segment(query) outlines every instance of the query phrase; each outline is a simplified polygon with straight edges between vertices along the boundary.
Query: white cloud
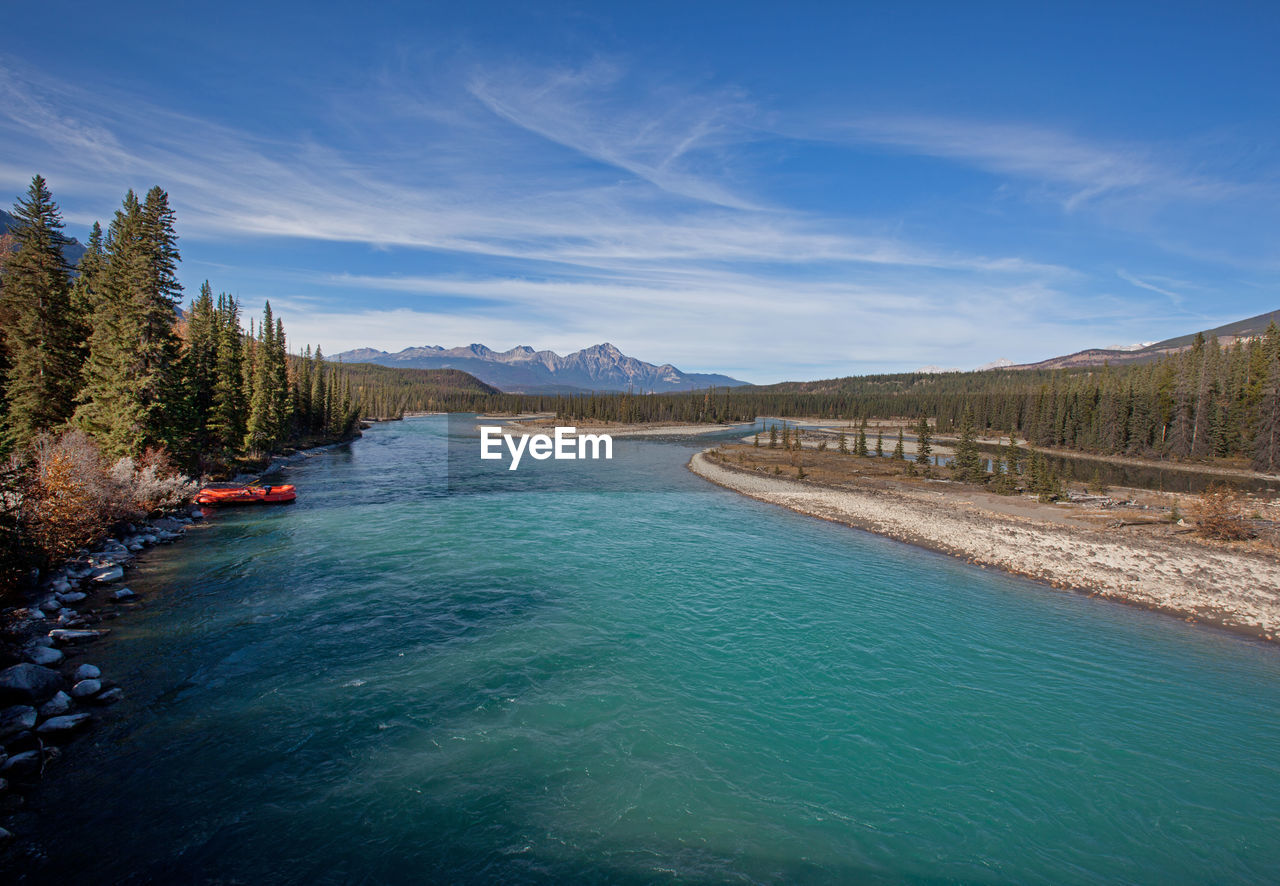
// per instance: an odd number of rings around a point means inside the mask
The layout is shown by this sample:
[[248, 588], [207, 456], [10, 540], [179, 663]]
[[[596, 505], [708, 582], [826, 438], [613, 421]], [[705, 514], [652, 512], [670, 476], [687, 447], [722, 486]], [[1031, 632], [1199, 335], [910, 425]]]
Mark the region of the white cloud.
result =
[[891, 116], [859, 119], [848, 124], [846, 131], [857, 141], [895, 147], [913, 153], [968, 162], [986, 170], [1061, 186], [1063, 207], [1070, 210], [1107, 195], [1125, 194], [1149, 198], [1191, 200], [1217, 200], [1238, 196], [1246, 190], [1239, 184], [1191, 172], [1161, 157], [1148, 147], [1118, 144], [1102, 145], [1050, 128], [1024, 124], [987, 123], [935, 117]]
[[[699, 94], [629, 82], [618, 68], [600, 64], [545, 74], [511, 69], [474, 73], [451, 95], [421, 95], [399, 82], [365, 103], [396, 118], [377, 145], [345, 143], [335, 136], [261, 138], [247, 131], [153, 106], [100, 86], [90, 92], [34, 74], [0, 70], [0, 182], [28, 178], [32, 163], [73, 196], [69, 218], [89, 218], [92, 205], [110, 211], [126, 187], [166, 186], [178, 211], [189, 265], [200, 243], [284, 238], [401, 248], [396, 267], [454, 267], [455, 273], [357, 274], [268, 270], [257, 289], [286, 311], [291, 342], [320, 342], [329, 353], [364, 345], [391, 350], [429, 343], [456, 345], [478, 340], [498, 349], [523, 344], [565, 352], [608, 339], [639, 358], [763, 381], [921, 364], [976, 365], [1005, 354], [1021, 362], [1130, 334], [1143, 321], [1141, 303], [1088, 295], [1084, 275], [1049, 262], [919, 243], [895, 234], [894, 222], [829, 217], [759, 204], [731, 175], [737, 144], [751, 139], [761, 112], [732, 89]], [[900, 121], [862, 124], [856, 137], [1062, 183], [1076, 202], [1125, 189], [1199, 187], [1194, 177], [1182, 181], [1139, 152], [1112, 155], [1046, 132]], [[620, 103], [618, 91], [644, 94]]]

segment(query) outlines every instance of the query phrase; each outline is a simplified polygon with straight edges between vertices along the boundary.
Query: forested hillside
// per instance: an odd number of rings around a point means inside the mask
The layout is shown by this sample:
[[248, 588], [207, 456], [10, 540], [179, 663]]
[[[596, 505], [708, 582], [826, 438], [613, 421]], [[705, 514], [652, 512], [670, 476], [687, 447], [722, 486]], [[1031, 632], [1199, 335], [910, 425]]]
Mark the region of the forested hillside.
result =
[[763, 414], [829, 418], [932, 418], [943, 431], [956, 429], [966, 412], [977, 427], [999, 435], [1013, 431], [1039, 445], [1070, 448], [1090, 452], [1180, 458], [1246, 458], [1261, 471], [1280, 471], [1280, 329], [1273, 325], [1263, 335], [1222, 348], [1215, 338], [1196, 337], [1190, 349], [1147, 364], [1079, 370], [1000, 370], [966, 373], [877, 375], [645, 397], [599, 395], [557, 398], [554, 409], [565, 418], [634, 421], [746, 421]]
[[[463, 371], [450, 369], [411, 369], [390, 367], [366, 363], [336, 364], [337, 371], [360, 405], [361, 417], [380, 420], [395, 419], [412, 412], [466, 412], [508, 408], [515, 410], [521, 407], [524, 397], [506, 394]], [[324, 358], [318, 352], [314, 357], [305, 354], [302, 360], [314, 359], [317, 367]]]

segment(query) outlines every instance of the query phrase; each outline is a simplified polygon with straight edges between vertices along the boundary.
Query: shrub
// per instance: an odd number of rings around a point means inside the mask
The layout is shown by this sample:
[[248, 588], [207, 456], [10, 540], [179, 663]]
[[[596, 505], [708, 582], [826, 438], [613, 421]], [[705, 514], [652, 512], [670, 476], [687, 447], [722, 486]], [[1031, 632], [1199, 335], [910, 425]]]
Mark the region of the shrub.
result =
[[126, 456], [117, 461], [111, 469], [111, 477], [118, 484], [126, 499], [140, 517], [158, 510], [176, 507], [190, 500], [199, 486], [175, 470], [164, 450], [148, 449], [137, 462]]
[[1192, 509], [1192, 516], [1196, 523], [1196, 533], [1202, 536], [1222, 540], [1243, 540], [1255, 537], [1256, 533], [1247, 521], [1244, 501], [1238, 491], [1224, 485], [1216, 485], [1203, 492]]
[[21, 518], [25, 533], [46, 563], [65, 559], [79, 548], [99, 540], [113, 522], [128, 515], [120, 486], [107, 471], [98, 446], [81, 431], [70, 431], [59, 437], [43, 437], [34, 443], [30, 472], [22, 495]]

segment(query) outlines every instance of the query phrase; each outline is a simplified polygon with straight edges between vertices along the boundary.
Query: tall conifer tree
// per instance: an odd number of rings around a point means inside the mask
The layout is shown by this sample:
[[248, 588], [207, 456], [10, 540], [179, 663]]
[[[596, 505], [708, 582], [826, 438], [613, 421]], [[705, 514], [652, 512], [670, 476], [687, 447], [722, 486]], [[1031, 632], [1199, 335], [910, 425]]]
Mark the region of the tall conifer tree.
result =
[[79, 340], [78, 325], [71, 308], [69, 271], [61, 250], [66, 243], [61, 216], [43, 177], [35, 175], [25, 198], [18, 200], [13, 209], [18, 222], [13, 234], [18, 249], [3, 256], [3, 297], [6, 327], [4, 339], [7, 366], [4, 377], [5, 436], [11, 443], [25, 444], [40, 432], [64, 423], [72, 415], [78, 383], [77, 365]]

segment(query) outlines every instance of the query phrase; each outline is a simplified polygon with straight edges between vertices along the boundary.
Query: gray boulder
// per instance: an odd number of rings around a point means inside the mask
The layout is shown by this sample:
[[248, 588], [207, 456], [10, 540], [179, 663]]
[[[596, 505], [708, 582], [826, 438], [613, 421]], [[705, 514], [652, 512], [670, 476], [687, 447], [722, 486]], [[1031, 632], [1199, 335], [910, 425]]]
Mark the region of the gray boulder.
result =
[[5, 739], [34, 727], [37, 719], [37, 713], [35, 708], [27, 705], [16, 705], [0, 710], [0, 739]]
[[101, 671], [97, 666], [86, 663], [78, 666], [75, 670], [72, 678], [74, 682], [78, 682], [91, 679], [98, 679], [101, 675]]
[[119, 687], [115, 687], [102, 692], [91, 700], [96, 704], [113, 704], [123, 699], [124, 695], [123, 691]]
[[61, 688], [64, 681], [58, 672], [33, 663], [22, 663], [0, 671], [0, 703], [36, 703], [45, 701]]
[[106, 634], [106, 630], [81, 630], [58, 628], [49, 631], [48, 636], [54, 641], [60, 643], [77, 643], [95, 640]]
[[135, 592], [129, 588], [125, 587], [117, 590], [111, 595], [112, 599], [119, 601], [135, 598], [137, 596]]
[[112, 566], [105, 567], [94, 572], [91, 577], [93, 581], [100, 583], [108, 583], [123, 579], [123, 568], [117, 564]]
[[42, 755], [40, 750], [29, 750], [9, 757], [0, 769], [7, 777], [22, 779], [31, 778], [38, 775], [42, 767]]
[[61, 662], [64, 657], [63, 653], [59, 650], [43, 646], [34, 646], [25, 652], [27, 659], [34, 664], [42, 666], [48, 666], [55, 665]]
[[91, 715], [87, 713], [79, 713], [53, 717], [41, 723], [37, 730], [38, 735], [56, 736], [70, 733], [86, 725], [91, 720]]
[[82, 699], [98, 694], [102, 689], [102, 685], [99, 679], [86, 679], [78, 682], [73, 686], [70, 693], [73, 698]]
[[86, 599], [88, 595], [84, 592], [80, 591], [73, 591], [57, 595], [57, 599], [64, 605], [77, 603]]
[[70, 697], [66, 692], [59, 690], [50, 700], [40, 707], [39, 714], [42, 717], [48, 718], [60, 716], [68, 712], [72, 705], [72, 701]]

